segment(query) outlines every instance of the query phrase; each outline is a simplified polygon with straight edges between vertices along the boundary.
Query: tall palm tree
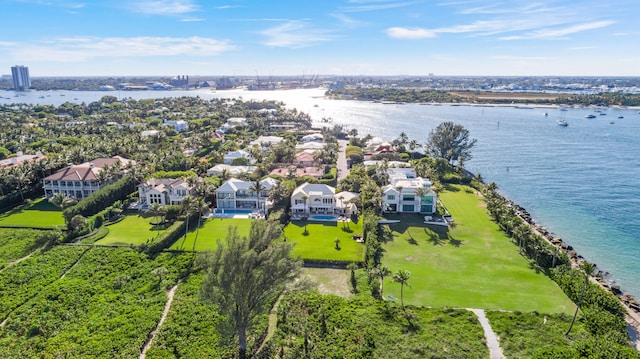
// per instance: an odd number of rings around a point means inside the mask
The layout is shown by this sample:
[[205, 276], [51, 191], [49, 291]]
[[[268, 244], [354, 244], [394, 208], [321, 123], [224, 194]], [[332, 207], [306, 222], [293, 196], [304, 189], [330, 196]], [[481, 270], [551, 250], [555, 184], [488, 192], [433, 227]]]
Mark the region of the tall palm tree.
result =
[[195, 249], [201, 223], [202, 217], [205, 212], [209, 210], [209, 203], [205, 201], [202, 197], [198, 197], [194, 203], [194, 207], [195, 209], [198, 213], [198, 221], [196, 229], [196, 231], [192, 248], [192, 250], [195, 254]]
[[584, 275], [584, 282], [582, 291], [580, 295], [572, 321], [569, 328], [565, 334], [565, 336], [568, 336], [574, 324], [583, 299], [589, 284], [589, 278], [595, 269], [596, 268], [595, 264], [587, 262], [588, 261], [583, 261], [579, 267], [580, 272]]
[[160, 203], [154, 202], [150, 207], [151, 212], [155, 215], [156, 218], [155, 225], [157, 229], [157, 236], [159, 236], [160, 230], [160, 215], [162, 210], [162, 206]]
[[258, 178], [252, 183], [251, 187], [251, 191], [256, 194], [256, 208], [263, 210], [265, 208], [261, 208], [260, 197], [261, 192], [263, 192], [265, 188], [264, 187], [261, 182], [260, 178]]
[[377, 266], [372, 268], [371, 273], [374, 276], [378, 278], [379, 282], [379, 292], [380, 298], [384, 298], [383, 293], [384, 278], [391, 275], [393, 273], [385, 266]]
[[185, 219], [185, 232], [183, 240], [181, 247], [184, 246], [189, 229], [189, 220], [194, 208], [194, 199], [192, 196], [188, 195], [181, 202], [182, 208], [184, 213], [185, 213], [186, 218]]
[[410, 287], [409, 281], [411, 274], [408, 270], [399, 270], [394, 274], [393, 275], [393, 281], [397, 283], [400, 283], [401, 287], [401, 305], [404, 312], [405, 309], [403, 299], [403, 290], [405, 285], [409, 287]]
[[59, 193], [54, 194], [54, 196], [49, 199], [49, 202], [53, 204], [57, 207], [63, 210], [71, 206], [77, 202], [76, 200], [68, 196], [61, 192], [57, 192]]

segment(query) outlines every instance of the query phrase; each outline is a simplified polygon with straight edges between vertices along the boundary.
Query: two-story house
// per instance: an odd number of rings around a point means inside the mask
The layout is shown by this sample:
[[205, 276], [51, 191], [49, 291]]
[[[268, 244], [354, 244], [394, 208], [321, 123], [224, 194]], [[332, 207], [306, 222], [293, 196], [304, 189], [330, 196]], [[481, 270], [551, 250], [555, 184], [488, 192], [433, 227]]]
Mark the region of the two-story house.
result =
[[268, 177], [259, 181], [259, 188], [256, 192], [256, 182], [248, 181], [232, 178], [227, 181], [216, 190], [216, 204], [218, 209], [233, 210], [245, 210], [266, 211], [273, 205], [269, 199], [269, 195], [274, 188], [278, 185], [278, 181]]
[[436, 212], [437, 206], [437, 194], [433, 191], [430, 180], [421, 178], [422, 177], [410, 178], [399, 178], [400, 176], [390, 177], [390, 184], [382, 187], [382, 211], [388, 213], [422, 213], [431, 214]]
[[318, 184], [304, 183], [296, 188], [293, 192], [291, 198], [291, 212], [293, 216], [307, 215], [344, 215], [348, 216], [357, 211], [355, 204], [351, 200], [359, 195], [351, 192], [345, 192], [335, 193], [335, 188], [324, 184]]
[[138, 186], [140, 203], [140, 208], [145, 208], [150, 205], [156, 203], [163, 205], [174, 205], [179, 204], [184, 198], [190, 194], [192, 187], [188, 182], [183, 179], [154, 179], [152, 178]]
[[120, 175], [116, 173], [107, 177], [103, 171], [105, 167], [124, 169], [129, 163], [134, 161], [119, 156], [115, 156], [111, 158], [97, 158], [91, 161], [76, 165], [70, 165], [43, 179], [43, 189], [46, 198], [50, 198], [58, 193], [62, 193], [67, 196], [75, 199], [80, 200], [86, 197], [112, 182]]

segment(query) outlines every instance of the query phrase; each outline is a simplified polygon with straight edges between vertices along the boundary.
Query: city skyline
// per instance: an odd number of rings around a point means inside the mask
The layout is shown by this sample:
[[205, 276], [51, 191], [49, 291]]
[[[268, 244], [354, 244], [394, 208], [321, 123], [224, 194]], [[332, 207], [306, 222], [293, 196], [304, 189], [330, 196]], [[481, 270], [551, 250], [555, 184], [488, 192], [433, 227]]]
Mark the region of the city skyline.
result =
[[4, 73], [17, 63], [30, 67], [31, 76], [148, 76], [174, 74], [243, 76], [322, 75], [424, 75], [431, 73], [444, 76], [640, 76], [640, 48], [636, 45], [640, 32], [634, 22], [640, 4], [631, 0], [613, 0], [609, 2], [552, 0], [496, 2], [465, 0], [420, 1], [370, 0], [333, 0], [301, 4], [293, 1], [260, 2], [253, 0], [204, 1], [188, 0], [118, 0], [102, 3], [61, 0], [7, 0], [3, 6], [6, 28], [19, 29], [0, 41], [0, 73]]

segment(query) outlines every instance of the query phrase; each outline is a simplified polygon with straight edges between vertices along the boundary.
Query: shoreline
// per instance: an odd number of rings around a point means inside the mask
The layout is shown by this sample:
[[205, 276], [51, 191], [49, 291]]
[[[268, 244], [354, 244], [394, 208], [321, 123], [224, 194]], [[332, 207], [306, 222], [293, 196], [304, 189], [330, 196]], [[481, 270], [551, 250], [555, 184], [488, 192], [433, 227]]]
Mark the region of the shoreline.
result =
[[[596, 271], [590, 274], [589, 278], [591, 282], [598, 285], [601, 289], [611, 293], [616, 297], [626, 312], [624, 319], [627, 324], [627, 330], [634, 345], [635, 349], [640, 350], [640, 302], [630, 294], [626, 294], [620, 286], [604, 279], [610, 272], [604, 272], [593, 263], [596, 267]], [[559, 237], [553, 235], [547, 228], [539, 225], [526, 209], [513, 201], [505, 197], [506, 202], [515, 209], [516, 215], [529, 225], [531, 229], [548, 243], [567, 255], [572, 268], [577, 268], [582, 262], [588, 260], [581, 255], [569, 244], [565, 242]]]

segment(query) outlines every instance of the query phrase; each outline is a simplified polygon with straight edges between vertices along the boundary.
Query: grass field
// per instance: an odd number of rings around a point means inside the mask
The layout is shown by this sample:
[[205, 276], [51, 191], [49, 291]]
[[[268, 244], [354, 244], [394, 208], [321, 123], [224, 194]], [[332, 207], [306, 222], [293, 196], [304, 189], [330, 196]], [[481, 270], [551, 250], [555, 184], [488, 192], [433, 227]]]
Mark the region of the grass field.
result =
[[[252, 221], [248, 219], [218, 218], [208, 218], [203, 220], [199, 231], [195, 250], [200, 251], [215, 250], [217, 247], [217, 239], [224, 240], [227, 236], [229, 227], [233, 226], [237, 227], [238, 233], [241, 237], [249, 235], [250, 227]], [[196, 236], [196, 223], [189, 224], [191, 228], [186, 238], [182, 237], [171, 246], [170, 249], [176, 249], [192, 250], [194, 241]]]
[[[574, 305], [553, 281], [541, 273], [537, 273], [528, 260], [518, 254], [518, 250], [489, 218], [485, 211], [484, 202], [475, 193], [456, 186], [442, 192], [440, 197], [458, 225], [452, 228], [426, 225], [422, 221], [422, 217], [415, 215], [399, 215], [391, 219], [401, 219], [400, 223], [391, 225], [395, 240], [386, 243], [383, 262], [393, 273], [403, 268], [411, 272], [410, 287], [404, 290], [405, 303], [417, 305], [458, 307], [521, 311], [526, 312], [535, 311], [547, 313], [573, 313]], [[400, 286], [388, 277], [385, 281], [384, 294], [400, 298]]]
[[153, 215], [146, 213], [140, 213], [138, 214], [128, 214], [123, 220], [107, 227], [109, 230], [109, 234], [105, 237], [97, 241], [96, 244], [130, 244], [137, 245], [146, 243], [148, 239], [157, 237], [158, 233], [161, 233], [165, 230], [161, 229], [159, 232], [150, 224], [154, 219]]
[[32, 202], [31, 206], [19, 206], [10, 211], [0, 214], [0, 225], [13, 226], [34, 227], [38, 228], [47, 227], [52, 227], [65, 224], [61, 210], [49, 202], [45, 198], [41, 198]]
[[[364, 245], [355, 241], [352, 236], [355, 234], [362, 234], [362, 219], [358, 223], [348, 222], [316, 222], [310, 221], [306, 223], [308, 234], [304, 235], [305, 227], [305, 223], [301, 221], [293, 221], [285, 227], [284, 234], [287, 240], [296, 243], [293, 251], [294, 255], [299, 255], [304, 259], [334, 260], [347, 261], [363, 261]], [[340, 239], [339, 250], [335, 248], [335, 237]]]

